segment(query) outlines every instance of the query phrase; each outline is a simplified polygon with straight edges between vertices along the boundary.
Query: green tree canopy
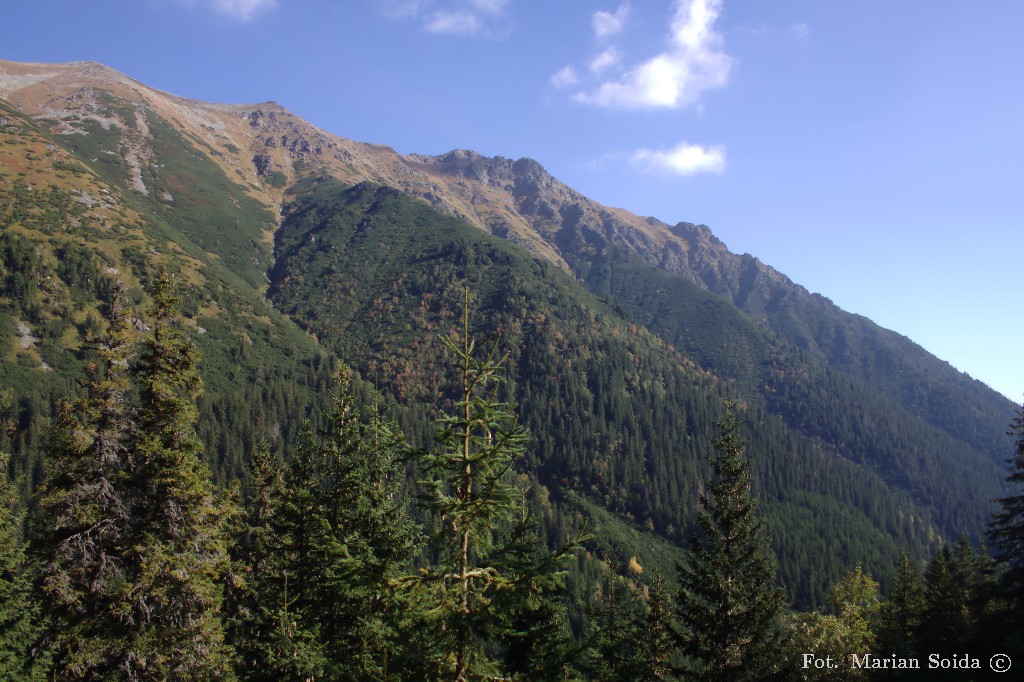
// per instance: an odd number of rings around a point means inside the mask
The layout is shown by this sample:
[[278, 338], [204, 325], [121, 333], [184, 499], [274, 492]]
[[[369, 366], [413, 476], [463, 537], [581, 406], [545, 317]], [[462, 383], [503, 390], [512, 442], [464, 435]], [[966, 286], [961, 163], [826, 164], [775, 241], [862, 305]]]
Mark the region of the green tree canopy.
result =
[[751, 493], [751, 477], [748, 463], [743, 454], [745, 443], [739, 432], [742, 425], [735, 415], [735, 403], [726, 402], [726, 416], [719, 423], [720, 434], [712, 441], [717, 454], [711, 458], [712, 476], [700, 498], [699, 523], [703, 534], [692, 537], [686, 559], [678, 565], [679, 587], [676, 606], [680, 630], [680, 647], [690, 663], [686, 671], [689, 677], [710, 680], [765, 680], [779, 669], [782, 632], [779, 621], [784, 597], [775, 583], [775, 569], [760, 513]]

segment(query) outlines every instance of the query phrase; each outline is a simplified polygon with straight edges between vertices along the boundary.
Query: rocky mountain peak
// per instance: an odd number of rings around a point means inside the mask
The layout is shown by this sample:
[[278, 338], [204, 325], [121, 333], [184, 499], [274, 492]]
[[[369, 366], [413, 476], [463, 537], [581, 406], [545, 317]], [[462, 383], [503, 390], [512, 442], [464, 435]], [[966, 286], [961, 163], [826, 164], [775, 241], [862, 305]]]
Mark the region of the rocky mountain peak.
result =
[[669, 229], [673, 234], [687, 240], [694, 247], [705, 245], [709, 245], [727, 250], [727, 247], [711, 230], [707, 225], [684, 222], [680, 222]]
[[530, 180], [535, 182], [546, 181], [553, 179], [551, 175], [546, 171], [540, 163], [530, 158], [525, 157], [515, 161], [512, 165], [512, 169], [516, 176], [525, 179]]
[[529, 158], [514, 160], [501, 156], [485, 157], [472, 150], [458, 149], [439, 156], [413, 156], [418, 160], [445, 174], [463, 178], [497, 188], [508, 190], [526, 183], [535, 185], [548, 184], [554, 179], [537, 161]]

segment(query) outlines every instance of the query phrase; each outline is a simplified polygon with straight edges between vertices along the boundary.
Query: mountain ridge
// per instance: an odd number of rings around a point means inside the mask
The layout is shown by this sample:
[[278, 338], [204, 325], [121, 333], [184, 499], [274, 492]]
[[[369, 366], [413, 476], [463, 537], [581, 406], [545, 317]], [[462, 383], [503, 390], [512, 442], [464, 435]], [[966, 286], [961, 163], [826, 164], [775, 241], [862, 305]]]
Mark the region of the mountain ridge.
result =
[[[992, 498], [1000, 495], [1011, 403], [900, 335], [837, 307], [750, 254], [735, 254], [704, 224], [664, 222], [602, 205], [556, 179], [536, 160], [482, 156], [470, 150], [403, 155], [388, 147], [357, 142], [318, 129], [278, 104], [209, 104], [160, 92], [93, 62], [43, 66], [0, 62], [0, 224], [4, 224], [0, 335], [10, 346], [0, 388], [0, 416], [9, 413], [11, 447], [38, 451], [31, 414], [44, 414], [18, 387], [45, 374], [55, 396], [60, 382], [75, 383], [110, 277], [126, 277], [138, 304], [154, 262], [171, 263], [182, 290], [186, 314], [212, 372], [204, 411], [208, 454], [221, 482], [244, 476], [247, 453], [260, 436], [286, 441], [304, 416], [314, 416], [319, 373], [341, 358], [366, 376], [376, 376], [422, 432], [423, 402], [439, 399], [436, 334], [446, 329], [453, 287], [475, 282], [485, 321], [506, 330], [518, 345], [515, 384], [538, 440], [533, 465], [557, 495], [585, 495], [626, 519], [644, 520], [654, 532], [679, 543], [715, 404], [730, 393], [747, 406], [757, 449], [771, 454], [759, 466], [776, 531], [827, 538], [829, 519], [850, 519], [840, 552], [849, 564], [868, 543], [875, 568], [896, 552], [897, 537], [918, 549], [961, 531], [979, 538]], [[788, 537], [780, 537], [792, 591], [819, 600], [833, 566], [820, 566]], [[673, 438], [660, 431], [650, 415], [658, 414]]]
[[[158, 91], [95, 61], [60, 64], [24, 64], [0, 61], [0, 97], [25, 100], [26, 111], [38, 119], [81, 110], [91, 104], [82, 83], [104, 84], [126, 89], [185, 130], [201, 151], [229, 175], [243, 180], [246, 192], [280, 216], [286, 186], [320, 171], [349, 184], [368, 181], [393, 187], [440, 210], [530, 250], [581, 280], [610, 245], [625, 248], [633, 257], [730, 299], [738, 308], [838, 368], [879, 384], [892, 398], [913, 399], [887, 386], [883, 370], [863, 370], [878, 357], [904, 351], [917, 358], [927, 351], [901, 335], [841, 309], [821, 294], [813, 293], [752, 254], [735, 254], [706, 226], [683, 222], [674, 225], [597, 203], [550, 175], [537, 160], [484, 157], [470, 150], [455, 150], [441, 155], [400, 154], [389, 147], [352, 141], [318, 129], [278, 104], [210, 104]], [[936, 382], [924, 375], [938, 370], [943, 380], [971, 383], [946, 362], [943, 369], [926, 372], [916, 367], [922, 387]], [[136, 144], [143, 152], [125, 149], [133, 169], [146, 162], [144, 124], [137, 124]], [[853, 334], [879, 339], [870, 350], [851, 354], [848, 338]], [[140, 172], [134, 170], [133, 187], [144, 190]], [[269, 244], [274, 227], [263, 236]], [[59, 102], [69, 106], [67, 110], [55, 108]]]
[[[213, 122], [198, 119], [189, 122], [227, 135], [227, 143], [237, 143], [242, 137], [238, 119], [248, 122], [250, 143], [253, 153], [249, 180], [266, 175], [270, 168], [289, 173], [279, 151], [286, 151], [291, 161], [316, 160], [342, 182], [370, 181], [397, 187], [408, 194], [502, 237], [514, 226], [501, 211], [510, 208], [508, 200], [489, 205], [495, 198], [480, 192], [480, 188], [458, 184], [454, 187], [422, 186], [437, 175], [469, 181], [508, 193], [519, 205], [513, 206], [521, 219], [524, 213], [534, 216], [531, 231], [543, 234], [547, 249], [530, 237], [522, 243], [536, 253], [564, 266], [564, 258], [557, 252], [551, 223], [560, 207], [557, 200], [584, 204], [585, 213], [573, 220], [583, 220], [589, 228], [631, 241], [645, 259], [680, 275], [692, 274], [709, 289], [722, 293], [719, 282], [728, 282], [705, 258], [685, 264], [678, 256], [694, 248], [729, 251], [707, 226], [681, 222], [673, 226], [656, 218], [638, 216], [623, 208], [609, 207], [595, 202], [550, 175], [537, 160], [527, 158], [485, 157], [471, 150], [459, 149], [436, 155], [416, 154], [403, 155], [386, 146], [352, 141], [318, 129], [274, 101], [248, 104], [214, 104], [158, 91], [97, 62], [88, 61], [53, 64], [26, 64], [0, 60], [0, 97], [8, 99], [15, 94], [38, 99], [32, 88], [55, 79], [58, 86], [66, 77], [128, 87], [151, 103], [162, 99], [208, 112], [229, 113], [230, 119]], [[38, 117], [60, 113], [51, 106], [57, 97], [47, 100], [44, 106], [31, 100], [26, 110]], [[771, 279], [792, 283], [787, 276], [753, 258]], [[208, 136], [206, 151], [216, 163], [226, 156], [221, 150], [212, 151], [214, 138]], [[348, 163], [359, 160], [359, 167], [340, 167], [336, 162]], [[273, 198], [281, 198], [271, 188], [261, 188]], [[11, 76], [11, 72], [22, 72], [22, 80]], [[633, 228], [637, 234], [624, 233], [624, 228]], [[176, 109], [166, 104], [156, 109]], [[743, 259], [750, 254], [730, 254]], [[351, 154], [354, 147], [364, 154]], [[31, 74], [32, 69], [47, 72]], [[273, 204], [264, 196], [263, 203]]]

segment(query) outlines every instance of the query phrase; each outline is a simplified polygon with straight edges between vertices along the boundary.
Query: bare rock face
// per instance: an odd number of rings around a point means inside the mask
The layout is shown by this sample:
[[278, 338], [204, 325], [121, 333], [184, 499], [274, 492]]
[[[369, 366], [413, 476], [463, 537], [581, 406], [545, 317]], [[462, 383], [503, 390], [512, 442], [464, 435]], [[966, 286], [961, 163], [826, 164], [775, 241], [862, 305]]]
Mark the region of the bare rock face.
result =
[[267, 112], [261, 109], [255, 109], [248, 113], [246, 117], [251, 128], [257, 132], [262, 133], [278, 131], [278, 122], [276, 113], [272, 111]]
[[258, 175], [262, 177], [266, 175], [270, 169], [272, 164], [272, 160], [270, 156], [265, 154], [257, 154], [252, 157], [253, 165]]
[[718, 247], [726, 248], [726, 245], [714, 235], [708, 226], [701, 224], [700, 225], [684, 222], [680, 222], [670, 229], [672, 233], [687, 240], [694, 247], [700, 247], [702, 242]]

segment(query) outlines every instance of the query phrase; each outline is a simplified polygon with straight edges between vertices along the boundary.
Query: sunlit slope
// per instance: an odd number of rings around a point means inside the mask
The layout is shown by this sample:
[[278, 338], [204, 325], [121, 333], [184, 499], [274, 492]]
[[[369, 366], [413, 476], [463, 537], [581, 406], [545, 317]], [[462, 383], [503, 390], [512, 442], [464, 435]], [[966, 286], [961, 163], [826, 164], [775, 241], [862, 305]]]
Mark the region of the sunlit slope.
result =
[[[445, 399], [445, 371], [439, 338], [457, 323], [463, 285], [475, 292], [477, 331], [500, 330], [514, 371], [508, 388], [534, 438], [529, 464], [553, 490], [581, 495], [657, 534], [681, 543], [691, 523], [721, 400], [728, 395], [742, 402], [762, 496], [770, 512], [788, 586], [807, 599], [838, 566], [863, 560], [883, 575], [901, 546], [921, 548], [951, 534], [980, 532], [1002, 475], [982, 454], [771, 333], [717, 295], [656, 270], [653, 276], [669, 289], [707, 350], [698, 360], [662, 338], [675, 328], [643, 323], [638, 312], [598, 298], [556, 266], [391, 189], [366, 183], [349, 187], [327, 178], [297, 185], [283, 214], [270, 293], [274, 304], [411, 408]], [[727, 375], [708, 371], [703, 364], [722, 365]]]
[[119, 155], [133, 118], [123, 104], [111, 99], [108, 109], [93, 110], [112, 119], [107, 126], [83, 122], [84, 133], [55, 134], [47, 121], [33, 121], [7, 103], [0, 102], [0, 259], [0, 345], [5, 360], [0, 368], [0, 409], [7, 426], [0, 438], [2, 448], [13, 452], [12, 466], [26, 492], [42, 478], [41, 454], [47, 422], [61, 399], [80, 391], [95, 343], [103, 328], [103, 311], [116, 279], [126, 283], [135, 306], [143, 310], [149, 303], [143, 291], [158, 266], [172, 271], [181, 303], [202, 354], [206, 391], [200, 405], [204, 418], [200, 426], [211, 462], [221, 481], [244, 474], [244, 455], [259, 438], [276, 438], [290, 434], [319, 398], [320, 365], [329, 362], [310, 338], [267, 302], [261, 291], [268, 285], [259, 258], [269, 261], [272, 249], [262, 234], [273, 234], [274, 214], [251, 198], [153, 112], [146, 112], [147, 124], [154, 141], [152, 163], [141, 175], [153, 192], [140, 192], [132, 186], [131, 166]]

